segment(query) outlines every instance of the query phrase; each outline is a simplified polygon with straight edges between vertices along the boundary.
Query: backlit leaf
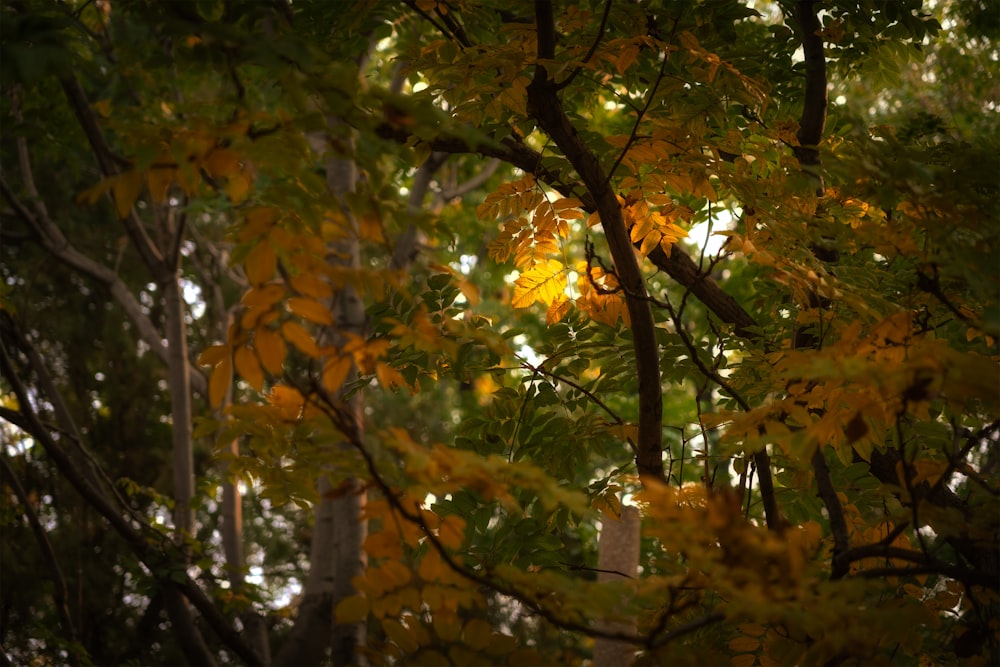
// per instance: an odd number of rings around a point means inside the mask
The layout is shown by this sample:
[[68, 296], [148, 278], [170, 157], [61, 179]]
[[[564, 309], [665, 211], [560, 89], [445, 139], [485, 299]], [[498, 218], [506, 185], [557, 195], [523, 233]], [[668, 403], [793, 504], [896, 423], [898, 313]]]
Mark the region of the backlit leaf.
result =
[[561, 263], [553, 259], [548, 259], [521, 274], [515, 282], [515, 288], [512, 303], [516, 308], [525, 308], [538, 301], [548, 305], [564, 292], [566, 285], [566, 277]]
[[546, 325], [552, 325], [560, 321], [570, 309], [571, 305], [565, 294], [560, 294], [550, 305], [546, 312]]

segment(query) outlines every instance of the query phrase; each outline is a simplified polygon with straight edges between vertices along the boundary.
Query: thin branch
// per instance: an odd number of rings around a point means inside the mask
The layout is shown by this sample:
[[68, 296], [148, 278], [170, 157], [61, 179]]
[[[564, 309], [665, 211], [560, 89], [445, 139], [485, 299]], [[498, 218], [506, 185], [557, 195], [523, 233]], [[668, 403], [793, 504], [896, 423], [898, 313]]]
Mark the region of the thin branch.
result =
[[[10, 465], [6, 455], [0, 455], [0, 467], [23, 510], [50, 574], [53, 584], [53, 596], [57, 612], [67, 641], [72, 644], [76, 641], [76, 631], [69, 612], [67, 586], [52, 545], [37, 515], [32, 507], [26, 492]], [[71, 649], [68, 654], [72, 664], [78, 664], [75, 654]]]
[[651, 106], [654, 100], [656, 92], [665, 74], [668, 58], [664, 57], [656, 80], [650, 90], [643, 107], [637, 111], [635, 121], [628, 139], [609, 171], [607, 176], [609, 184], [615, 172], [621, 163], [634, 142], [638, 139], [638, 131], [643, 118]]
[[[665, 482], [662, 446], [662, 389], [660, 383], [659, 354], [653, 318], [643, 278], [624, 220], [622, 208], [598, 160], [567, 117], [544, 65], [537, 63], [533, 80], [527, 88], [529, 113], [553, 140], [580, 176], [599, 213], [618, 277], [624, 292], [633, 335], [633, 349], [635, 353], [639, 408], [636, 462], [639, 474]], [[554, 55], [555, 37], [551, 2], [538, 0], [535, 4], [539, 60], [551, 59]]]
[[[85, 93], [75, 77], [70, 76], [62, 79], [62, 86], [72, 109], [87, 137], [102, 173], [106, 177], [117, 175], [119, 171], [116, 161], [93, 114]], [[170, 278], [171, 272], [166, 264], [160, 251], [146, 232], [135, 211], [131, 210], [122, 220], [128, 234], [144, 263], [151, 272], [155, 281], [161, 284]]]
[[[699, 356], [697, 348], [669, 300], [658, 302], [667, 312], [673, 322], [675, 331], [681, 339], [687, 350], [690, 358], [705, 378], [711, 380], [735, 400], [743, 411], [748, 412], [752, 409], [748, 401], [732, 387], [729, 382], [716, 371], [708, 367]], [[783, 526], [776, 500], [770, 464], [770, 459], [765, 447], [752, 453], [752, 458], [757, 468], [761, 499], [764, 506], [766, 522], [769, 530], [780, 530]]]
[[[37, 206], [39, 215], [35, 215], [20, 201], [4, 178], [0, 175], [0, 191], [17, 214], [38, 236], [44, 248], [55, 257], [74, 269], [104, 284], [121, 307], [136, 329], [142, 341], [146, 343], [157, 357], [165, 364], [169, 362], [169, 351], [164, 344], [162, 334], [143, 311], [142, 306], [117, 274], [107, 267], [82, 254], [71, 245], [58, 226], [48, 216], [40, 215], [45, 211], [43, 203]], [[207, 395], [207, 380], [201, 370], [191, 365], [191, 388], [202, 396]]]
[[[541, 602], [542, 595], [526, 592], [490, 576], [489, 570], [474, 570], [459, 563], [426, 523], [417, 506], [412, 511], [403, 504], [400, 495], [380, 473], [376, 461], [361, 440], [356, 418], [342, 403], [332, 398], [315, 384], [312, 391], [298, 387], [301, 394], [324, 414], [361, 456], [372, 480], [392, 509], [408, 522], [418, 527], [449, 569], [469, 581], [517, 600], [527, 608], [556, 627], [567, 631], [583, 633], [591, 637], [622, 641], [637, 645], [651, 645], [652, 638], [625, 633], [601, 630], [585, 624], [559, 618], [555, 612]], [[700, 619], [697, 625], [687, 624], [679, 627], [654, 642], [659, 646], [722, 618], [722, 614], [712, 614], [710, 619]]]
[[[615, 424], [621, 426], [625, 426], [625, 421], [605, 404], [599, 397], [579, 384], [569, 379], [552, 372], [548, 371], [541, 366], [535, 366], [527, 362], [522, 362], [522, 368], [529, 370], [536, 374], [544, 375], [553, 379], [556, 381], [570, 386], [584, 394], [588, 399], [600, 408], [611, 417]], [[633, 451], [636, 451], [636, 445], [629, 436], [626, 440]]]
[[593, 57], [601, 41], [602, 41], [613, 0], [606, 0], [603, 15], [595, 39], [587, 53], [581, 62], [567, 78], [560, 83], [556, 84], [556, 90], [560, 90], [569, 86], [576, 77], [580, 74], [584, 67]]
[[[182, 553], [163, 540], [163, 536], [143, 524], [137, 529], [125, 518], [101, 489], [88, 466], [81, 467], [52, 436], [35, 411], [30, 408], [33, 404], [8, 352], [5, 335], [0, 342], [0, 370], [9, 383], [18, 401], [24, 421], [28, 427], [26, 431], [40, 444], [60, 472], [86, 501], [114, 528], [163, 587], [176, 587], [200, 613], [222, 642], [248, 664], [256, 667], [262, 664], [254, 651], [248, 647], [207, 595], [187, 573], [182, 565], [184, 558]], [[0, 310], [0, 320], [7, 329], [13, 325], [8, 315]], [[63, 429], [68, 432], [78, 432], [74, 424], [64, 424]], [[73, 437], [79, 448], [83, 444]]]

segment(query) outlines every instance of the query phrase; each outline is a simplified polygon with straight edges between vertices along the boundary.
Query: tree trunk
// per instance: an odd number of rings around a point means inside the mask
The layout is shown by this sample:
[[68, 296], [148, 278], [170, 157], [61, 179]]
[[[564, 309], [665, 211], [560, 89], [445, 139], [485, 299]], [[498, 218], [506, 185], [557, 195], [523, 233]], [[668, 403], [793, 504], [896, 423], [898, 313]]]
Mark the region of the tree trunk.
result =
[[[602, 512], [601, 519], [602, 525], [598, 546], [598, 581], [604, 582], [636, 577], [638, 572], [641, 520], [637, 507], [623, 505], [621, 517], [616, 517], [607, 512]], [[629, 643], [602, 638], [596, 638], [594, 646], [593, 663], [594, 667], [628, 667], [633, 663], [635, 656], [635, 647]], [[605, 622], [600, 626], [602, 630], [623, 633], [634, 632], [635, 628], [633, 624]]]

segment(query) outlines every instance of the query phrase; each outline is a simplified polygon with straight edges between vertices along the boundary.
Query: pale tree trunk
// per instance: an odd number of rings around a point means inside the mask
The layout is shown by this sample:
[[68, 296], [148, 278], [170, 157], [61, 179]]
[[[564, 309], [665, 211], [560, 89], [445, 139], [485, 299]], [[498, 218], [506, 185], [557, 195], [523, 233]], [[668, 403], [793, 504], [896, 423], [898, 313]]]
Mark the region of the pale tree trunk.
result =
[[[598, 547], [598, 581], [611, 581], [637, 577], [638, 572], [641, 520], [639, 510], [633, 506], [623, 505], [621, 517], [617, 517], [606, 511], [601, 514], [602, 525]], [[594, 645], [593, 662], [594, 667], [629, 667], [635, 659], [635, 647], [629, 643], [602, 638], [597, 638]], [[623, 633], [634, 633], [635, 625], [627, 622], [607, 622], [600, 626], [602, 630]]]
[[191, 393], [185, 321], [185, 309], [181, 291], [179, 271], [174, 271], [171, 279], [163, 285], [164, 293], [163, 297], [169, 360], [168, 371], [168, 382], [171, 402], [174, 494], [174, 519], [177, 541], [182, 542], [186, 536], [193, 536], [195, 528], [192, 506], [194, 491], [194, 476], [192, 434]]
[[[364, 656], [357, 651], [365, 642], [365, 623], [337, 624], [333, 611], [338, 602], [357, 593], [351, 580], [363, 572], [367, 559], [362, 547], [368, 527], [361, 517], [366, 498], [362, 481], [349, 478], [333, 485], [325, 473], [317, 481], [319, 499], [314, 509], [314, 524], [310, 555], [310, 573], [305, 583], [296, 623], [275, 659], [275, 665], [313, 665], [322, 661], [328, 648], [332, 648], [332, 661], [335, 666], [365, 664]], [[357, 222], [348, 207], [345, 197], [356, 189], [357, 170], [352, 158], [334, 157], [327, 160], [327, 178], [329, 191], [338, 203], [347, 227], [343, 239], [331, 246], [327, 261], [351, 269], [360, 269], [360, 247]], [[338, 344], [341, 335], [349, 332], [363, 337], [366, 325], [364, 302], [351, 286], [344, 286], [332, 300], [337, 329], [329, 333], [328, 343]], [[356, 396], [349, 400], [347, 407], [360, 431], [361, 417], [359, 400]], [[332, 446], [351, 456], [351, 445], [341, 442]], [[354, 145], [349, 138], [340, 138], [341, 145]], [[356, 371], [351, 371], [347, 383], [356, 378]], [[330, 123], [336, 130], [336, 120]]]

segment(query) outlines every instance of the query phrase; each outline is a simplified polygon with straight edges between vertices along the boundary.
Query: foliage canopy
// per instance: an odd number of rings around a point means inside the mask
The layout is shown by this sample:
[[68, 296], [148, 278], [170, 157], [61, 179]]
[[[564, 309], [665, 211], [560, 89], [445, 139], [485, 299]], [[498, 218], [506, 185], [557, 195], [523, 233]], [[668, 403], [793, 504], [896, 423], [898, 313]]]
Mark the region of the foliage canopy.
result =
[[[991, 664], [999, 659], [1000, 334], [996, 13], [984, 2], [592, 0], [522, 3], [475, 0], [13, 2], [2, 6], [2, 329], [3, 595], [0, 634], [7, 660], [108, 664], [320, 664], [627, 664]], [[629, 549], [597, 536], [641, 514], [637, 561], [604, 568]], [[315, 582], [336, 558], [331, 587]], [[347, 523], [322, 511], [349, 506]], [[610, 645], [626, 662], [598, 657]]]

